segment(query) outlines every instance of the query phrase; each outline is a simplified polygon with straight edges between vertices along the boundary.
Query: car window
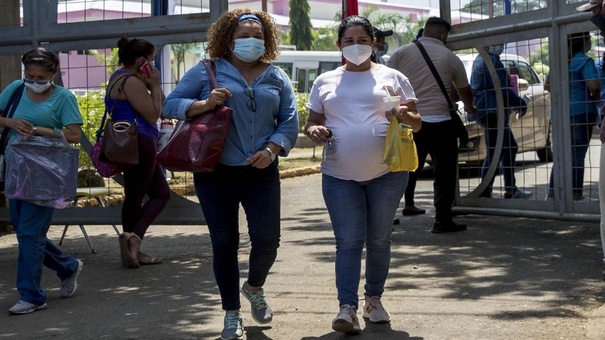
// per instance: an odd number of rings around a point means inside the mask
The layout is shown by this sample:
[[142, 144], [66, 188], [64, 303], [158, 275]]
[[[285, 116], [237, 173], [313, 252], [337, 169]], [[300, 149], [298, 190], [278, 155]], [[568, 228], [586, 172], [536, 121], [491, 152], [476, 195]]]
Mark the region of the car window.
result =
[[519, 62], [517, 68], [518, 66], [519, 73], [519, 77], [527, 81], [531, 85], [537, 84], [541, 82], [540, 81], [537, 75], [533, 70], [529, 64], [523, 62]]

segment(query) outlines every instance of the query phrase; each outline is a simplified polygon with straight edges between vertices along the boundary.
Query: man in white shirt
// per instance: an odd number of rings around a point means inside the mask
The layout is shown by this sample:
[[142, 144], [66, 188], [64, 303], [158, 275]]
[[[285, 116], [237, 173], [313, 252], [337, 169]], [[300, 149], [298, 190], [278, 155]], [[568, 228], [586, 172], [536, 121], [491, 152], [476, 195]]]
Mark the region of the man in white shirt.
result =
[[[466, 230], [467, 226], [453, 222], [451, 208], [454, 202], [457, 182], [458, 144], [455, 125], [452, 121], [447, 100], [416, 44], [411, 43], [398, 48], [390, 57], [387, 65], [402, 72], [410, 81], [418, 99], [417, 106], [423, 122], [422, 129], [414, 134], [419, 160], [419, 167], [415, 172], [410, 174], [405, 194], [405, 207], [402, 211], [403, 215], [422, 215], [425, 211], [416, 207], [414, 203], [414, 196], [417, 174], [421, 172], [428, 154], [430, 154], [434, 165], [434, 204], [436, 212], [432, 232], [439, 233], [455, 232]], [[422, 36], [418, 41], [425, 49], [449, 94], [455, 86], [467, 112], [473, 113], [477, 110], [472, 103], [472, 94], [463, 64], [457, 56], [444, 45], [452, 25], [439, 17], [431, 17], [426, 22]]]

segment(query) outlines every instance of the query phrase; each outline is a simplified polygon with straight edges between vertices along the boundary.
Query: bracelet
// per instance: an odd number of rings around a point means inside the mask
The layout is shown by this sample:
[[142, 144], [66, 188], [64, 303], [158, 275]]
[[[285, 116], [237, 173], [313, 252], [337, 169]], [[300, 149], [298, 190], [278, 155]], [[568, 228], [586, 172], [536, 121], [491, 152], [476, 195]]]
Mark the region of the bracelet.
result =
[[269, 152], [271, 162], [273, 162], [275, 160], [276, 156], [274, 152], [268, 147], [266, 147], [265, 150]]

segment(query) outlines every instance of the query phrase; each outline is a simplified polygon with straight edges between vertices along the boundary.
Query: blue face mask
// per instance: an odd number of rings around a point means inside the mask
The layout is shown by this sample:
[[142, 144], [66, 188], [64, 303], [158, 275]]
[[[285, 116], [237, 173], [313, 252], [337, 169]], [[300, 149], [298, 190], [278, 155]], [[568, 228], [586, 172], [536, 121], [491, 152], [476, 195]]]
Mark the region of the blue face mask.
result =
[[245, 62], [253, 62], [259, 59], [265, 52], [265, 47], [264, 40], [259, 39], [251, 37], [247, 38], [235, 39], [235, 46], [233, 52], [237, 58]]

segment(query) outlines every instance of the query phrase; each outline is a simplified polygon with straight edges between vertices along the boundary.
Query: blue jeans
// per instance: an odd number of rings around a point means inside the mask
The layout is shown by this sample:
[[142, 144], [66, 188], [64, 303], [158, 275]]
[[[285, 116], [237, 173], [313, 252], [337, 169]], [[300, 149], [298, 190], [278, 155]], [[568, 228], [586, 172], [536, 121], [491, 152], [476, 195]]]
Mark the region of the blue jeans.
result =
[[239, 294], [240, 276], [238, 260], [239, 238], [239, 207], [241, 203], [246, 215], [251, 246], [249, 260], [248, 283], [255, 287], [262, 287], [276, 258], [280, 240], [280, 179], [276, 161], [265, 169], [257, 169], [250, 166], [228, 166], [219, 164], [213, 173], [194, 173], [194, 181], [195, 189], [208, 225], [213, 251], [213, 268], [224, 310], [237, 310], [241, 307]]
[[[501, 166], [504, 179], [505, 190], [513, 193], [517, 189], [515, 175], [515, 169], [516, 157], [518, 149], [518, 145], [512, 132], [509, 125], [509, 118], [508, 114], [505, 118], [503, 145], [499, 160], [499, 166]], [[484, 117], [477, 120], [477, 123], [484, 128], [484, 134], [487, 150], [487, 154], [481, 169], [481, 179], [485, 178], [490, 164], [491, 164], [495, 151], [496, 143], [498, 135], [497, 124], [497, 115], [489, 114]], [[489, 181], [489, 185], [481, 195], [484, 197], [491, 197], [494, 176]]]
[[347, 304], [358, 307], [358, 290], [360, 279], [362, 254], [365, 243], [367, 249], [364, 294], [368, 296], [382, 296], [389, 269], [391, 252], [391, 239], [393, 218], [407, 184], [408, 172], [391, 172], [377, 178], [363, 182], [339, 179], [323, 174], [322, 181], [323, 196], [332, 222], [336, 243], [336, 284], [340, 306]]
[[74, 257], [63, 254], [46, 236], [52, 220], [54, 208], [40, 206], [24, 201], [10, 199], [9, 206], [11, 220], [17, 235], [19, 253], [17, 267], [17, 288], [22, 300], [38, 305], [46, 303], [46, 295], [41, 286], [41, 279], [44, 265], [55, 272], [61, 281], [74, 274], [79, 266]]
[[[596, 113], [589, 113], [576, 115], [570, 117], [571, 141], [572, 153], [571, 151], [572, 177], [572, 181], [574, 198], [580, 198], [583, 194], [583, 187], [585, 168], [584, 164], [586, 155], [588, 150], [594, 126], [598, 118]], [[551, 172], [549, 188], [554, 189], [553, 173]]]

